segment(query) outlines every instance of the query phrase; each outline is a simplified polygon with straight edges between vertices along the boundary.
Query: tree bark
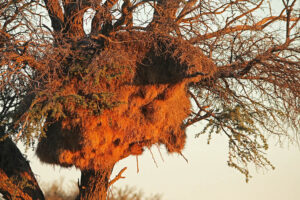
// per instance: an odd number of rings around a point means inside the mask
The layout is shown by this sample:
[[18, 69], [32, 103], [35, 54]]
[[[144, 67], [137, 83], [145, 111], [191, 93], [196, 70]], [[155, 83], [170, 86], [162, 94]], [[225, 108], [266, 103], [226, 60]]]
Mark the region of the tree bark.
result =
[[44, 200], [44, 196], [38, 184], [32, 171], [28, 161], [24, 157], [14, 142], [8, 137], [4, 137], [0, 131], [0, 193], [3, 195], [4, 199], [13, 200], [17, 199], [32, 200], [30, 199], [39, 200]]
[[113, 166], [109, 166], [98, 170], [82, 170], [81, 173], [81, 182], [79, 186], [79, 194], [77, 198], [77, 200], [106, 200], [107, 195], [107, 191], [109, 187], [109, 181], [113, 168]]

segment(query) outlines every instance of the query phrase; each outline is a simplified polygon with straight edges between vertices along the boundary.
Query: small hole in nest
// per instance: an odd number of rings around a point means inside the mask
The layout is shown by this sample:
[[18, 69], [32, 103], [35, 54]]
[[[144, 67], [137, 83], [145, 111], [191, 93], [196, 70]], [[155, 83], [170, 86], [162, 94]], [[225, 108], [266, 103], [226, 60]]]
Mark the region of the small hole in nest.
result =
[[154, 110], [154, 109], [152, 105], [150, 104], [146, 105], [145, 105], [140, 108], [141, 109], [141, 113], [147, 118], [151, 118], [152, 114], [153, 116]]
[[162, 93], [158, 95], [157, 98], [159, 100], [164, 100], [166, 95], [164, 94], [166, 93]]
[[120, 144], [120, 139], [119, 138], [115, 140], [114, 139], [113, 143], [116, 147], [117, 146]]
[[142, 108], [141, 106], [141, 111], [145, 116], [147, 113], [147, 109], [144, 105]]

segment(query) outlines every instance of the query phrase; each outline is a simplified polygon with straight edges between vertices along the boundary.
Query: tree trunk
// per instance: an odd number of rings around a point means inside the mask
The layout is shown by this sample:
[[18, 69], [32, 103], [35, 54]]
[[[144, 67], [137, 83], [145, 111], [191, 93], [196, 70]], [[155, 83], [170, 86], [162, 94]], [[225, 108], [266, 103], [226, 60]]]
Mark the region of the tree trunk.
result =
[[85, 200], [106, 200], [107, 196], [107, 191], [109, 187], [109, 180], [114, 166], [110, 166], [105, 168], [97, 170], [98, 171], [92, 170], [82, 170], [81, 173], [81, 183], [79, 186], [79, 195], [76, 199]]
[[35, 178], [28, 161], [24, 157], [18, 148], [12, 140], [8, 137], [4, 136], [4, 134], [0, 132], [0, 192], [5, 199], [11, 200], [19, 199], [30, 200], [34, 199], [35, 200], [44, 200], [44, 196]]

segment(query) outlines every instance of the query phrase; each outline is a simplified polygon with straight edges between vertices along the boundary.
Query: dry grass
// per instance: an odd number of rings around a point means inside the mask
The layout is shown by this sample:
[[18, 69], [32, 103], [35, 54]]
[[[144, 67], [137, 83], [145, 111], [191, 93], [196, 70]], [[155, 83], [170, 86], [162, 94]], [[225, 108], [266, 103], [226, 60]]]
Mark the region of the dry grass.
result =
[[75, 186], [75, 183], [73, 188], [69, 189], [69, 190], [67, 193], [61, 186], [61, 182], [62, 184], [63, 180], [61, 177], [60, 180], [55, 181], [52, 185], [48, 186], [47, 186], [44, 184], [45, 191], [44, 194], [46, 200], [75, 200], [78, 194], [78, 190]]
[[[161, 200], [161, 195], [156, 194], [154, 195], [146, 195], [140, 190], [138, 190], [134, 187], [129, 187], [127, 186], [123, 188], [117, 188], [109, 189], [108, 193], [107, 200]], [[75, 200], [78, 194], [78, 190], [72, 189], [71, 190], [67, 192], [63, 190], [59, 182], [54, 182], [51, 186], [47, 187], [45, 193], [45, 199], [48, 200]]]

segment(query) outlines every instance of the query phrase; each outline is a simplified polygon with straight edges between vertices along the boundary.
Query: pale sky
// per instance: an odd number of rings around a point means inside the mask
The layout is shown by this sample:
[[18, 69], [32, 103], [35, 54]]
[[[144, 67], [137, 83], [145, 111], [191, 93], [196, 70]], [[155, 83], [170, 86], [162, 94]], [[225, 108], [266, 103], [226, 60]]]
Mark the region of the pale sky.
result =
[[[117, 164], [112, 177], [114, 177], [123, 167], [127, 166], [128, 168], [123, 175], [127, 177], [118, 181], [113, 187], [118, 187], [133, 186], [144, 191], [146, 197], [152, 194], [162, 194], [162, 200], [196, 200], [200, 199], [211, 200], [241, 200], [300, 200], [300, 150], [296, 145], [283, 148], [272, 144], [267, 156], [277, 169], [266, 171], [252, 169], [251, 172], [253, 176], [249, 183], [245, 183], [244, 176], [237, 171], [227, 166], [227, 142], [225, 137], [218, 135], [215, 136], [210, 145], [207, 145], [205, 135], [197, 139], [193, 138], [197, 127], [191, 127], [187, 132], [189, 138], [183, 153], [189, 162], [187, 163], [181, 156], [174, 154], [168, 155], [162, 147], [161, 151], [165, 162], [163, 162], [156, 147], [151, 148], [158, 166], [157, 168], [149, 151], [145, 151], [142, 156], [139, 156], [139, 173], [137, 173], [136, 161], [136, 157], [128, 157]], [[31, 163], [34, 173], [38, 175], [38, 179], [45, 184], [49, 184], [55, 180], [60, 181], [63, 186], [66, 190], [75, 186], [80, 175], [78, 171], [74, 170], [63, 170], [58, 167], [50, 166], [46, 164], [41, 164], [35, 159]], [[60, 175], [64, 177], [64, 181], [61, 181]], [[32, 160], [32, 153], [28, 158]]]

